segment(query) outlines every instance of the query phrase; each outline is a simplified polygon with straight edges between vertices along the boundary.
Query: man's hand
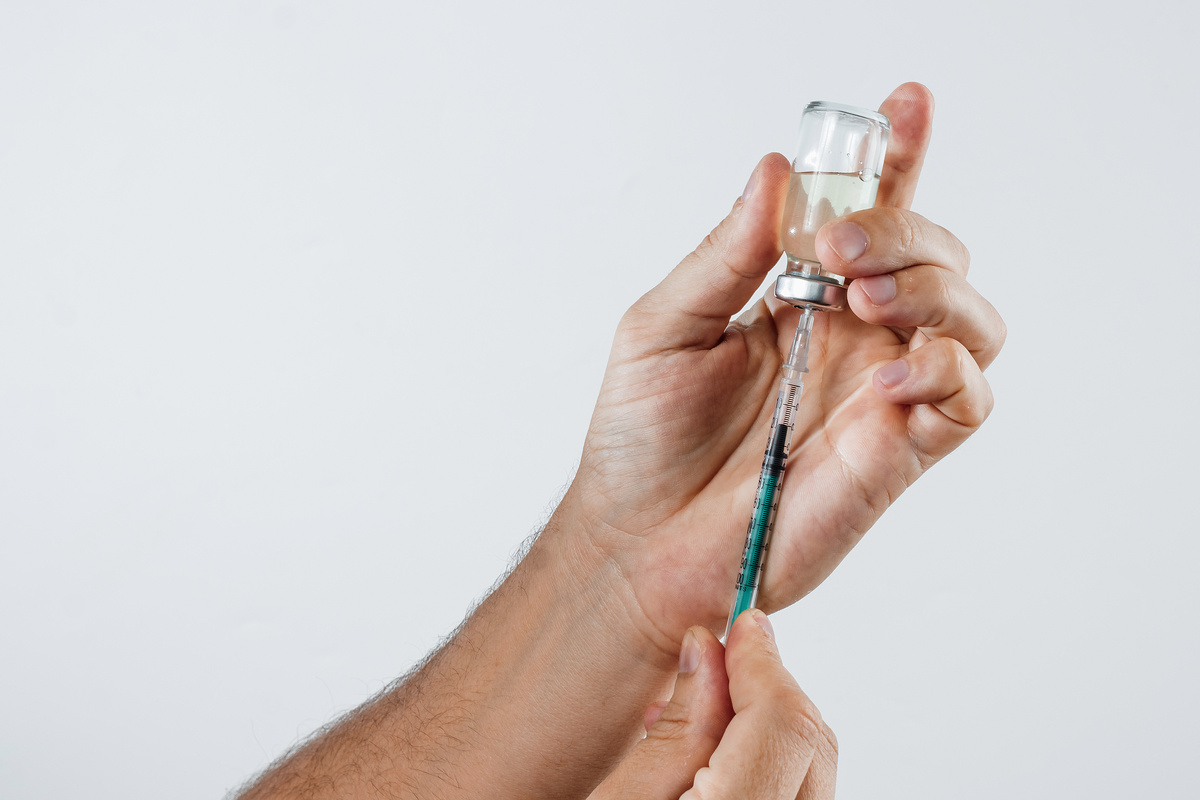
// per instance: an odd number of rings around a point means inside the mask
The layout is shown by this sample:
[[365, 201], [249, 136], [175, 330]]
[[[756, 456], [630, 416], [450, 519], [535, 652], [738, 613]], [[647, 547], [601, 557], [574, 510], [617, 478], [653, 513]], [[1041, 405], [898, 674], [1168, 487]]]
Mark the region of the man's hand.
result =
[[781, 663], [769, 620], [760, 610], [743, 612], [731, 631], [726, 650], [707, 629], [696, 625], [685, 636], [674, 693], [668, 704], [651, 706], [647, 713], [647, 735], [592, 794], [590, 800], [689, 800], [694, 797], [715, 800], [742, 798], [817, 800], [834, 796], [837, 754], [836, 739], [816, 709]]
[[[767, 296], [732, 323], [729, 319], [749, 302], [780, 255], [778, 233], [790, 167], [781, 155], [763, 158], [729, 215], [694, 252], [629, 310], [620, 324], [577, 476], [560, 511], [571, 511], [565, 529], [584, 530], [589, 552], [609, 564], [638, 624], [654, 645], [675, 653], [688, 626], [697, 622], [717, 630], [728, 612], [776, 395], [778, 370], [796, 327], [797, 309]], [[1004, 324], [992, 306], [967, 283], [968, 251], [952, 234], [909, 210], [930, 137], [934, 100], [920, 84], [904, 84], [880, 106], [893, 126], [876, 206], [826, 225], [817, 236], [818, 254], [827, 270], [851, 278], [847, 311], [820, 313], [759, 602], [767, 612], [793, 603], [820, 583], [897, 497], [929, 467], [964, 441], [988, 416], [993, 400], [982, 370], [996, 357], [1005, 337]]]
[[[664, 692], [689, 625], [719, 628], [729, 607], [777, 386], [778, 368], [792, 336], [798, 311], [767, 298], [734, 322], [729, 318], [747, 304], [779, 257], [778, 232], [790, 166], [780, 155], [764, 158], [729, 217], [659, 285], [630, 308], [619, 329], [576, 479], [527, 557], [421, 668], [283, 759], [245, 790], [244, 798], [586, 796], [636, 743], [631, 715]], [[892, 122], [892, 134], [877, 206], [822, 228], [817, 251], [828, 270], [854, 279], [848, 291], [849, 310], [820, 315], [759, 603], [767, 611], [793, 602], [821, 582], [902, 490], [979, 426], [992, 406], [982, 371], [1003, 344], [1004, 328], [995, 310], [966, 283], [967, 252], [950, 233], [908, 211], [929, 138], [933, 99], [923, 87], [908, 83], [881, 106]], [[795, 795], [821, 797], [832, 794], [832, 754], [812, 732], [826, 730], [798, 690], [788, 696], [763, 635], [753, 644], [758, 612], [741, 618], [730, 639], [727, 684], [714, 638], [704, 630], [692, 631], [700, 653], [695, 673], [679, 681], [678, 698], [692, 697], [705, 754], [673, 772], [681, 793], [695, 780], [707, 797]], [[782, 771], [742, 769], [770, 741], [755, 738], [789, 708], [800, 714], [804, 755]], [[658, 733], [678, 722], [679, 703], [656, 722], [639, 759], [669, 745]], [[626, 765], [630, 787], [641, 772]]]

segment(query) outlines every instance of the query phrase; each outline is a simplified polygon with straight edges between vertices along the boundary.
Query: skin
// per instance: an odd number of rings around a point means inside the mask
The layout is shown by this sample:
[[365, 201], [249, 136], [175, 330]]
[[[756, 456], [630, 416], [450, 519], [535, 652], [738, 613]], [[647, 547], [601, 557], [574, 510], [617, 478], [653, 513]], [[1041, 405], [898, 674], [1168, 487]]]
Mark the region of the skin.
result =
[[647, 710], [646, 736], [590, 796], [590, 800], [740, 800], [744, 798], [793, 800], [826, 800], [834, 797], [837, 755], [837, 739], [780, 660], [772, 626], [763, 612], [753, 609], [741, 615], [730, 632], [728, 649], [710, 632], [699, 625], [688, 630], [681, 650], [679, 671], [671, 701], [653, 705]]
[[[731, 321], [759, 290], [780, 255], [778, 233], [790, 167], [780, 154], [761, 160], [728, 217], [621, 321], [576, 478], [540, 538], [510, 575], [426, 664], [269, 769], [242, 797], [585, 797], [616, 767], [640, 739], [639, 717], [668, 725], [670, 705], [651, 704], [669, 692], [689, 628], [702, 648], [696, 674], [679, 685], [706, 686], [708, 755], [688, 760], [672, 787], [694, 779], [706, 798], [732, 796], [736, 764], [791, 751], [750, 721], [774, 697], [794, 725], [826, 733], [812, 705], [779, 699], [794, 683], [784, 670], [745, 666], [734, 636], [720, 675], [711, 631], [724, 629], [783, 359], [800, 312], [768, 296]], [[766, 612], [793, 603], [821, 582], [904, 489], [981, 425], [993, 405], [982, 371], [1004, 343], [1004, 325], [996, 311], [965, 281], [969, 254], [953, 235], [909, 210], [931, 133], [933, 98], [920, 84], [904, 84], [881, 105], [893, 128], [876, 207], [829, 224], [817, 234], [817, 253], [828, 270], [852, 279], [846, 312], [820, 314], [759, 602]], [[831, 797], [833, 776], [811, 770], [832, 757], [808, 736], [809, 766], [797, 762], [784, 783], [738, 796]], [[644, 756], [620, 775], [676, 769]], [[723, 729], [711, 711], [727, 699], [735, 713]], [[853, 242], [869, 246], [853, 258]]]
[[[645, 634], [666, 651], [676, 651], [686, 627], [697, 622], [717, 631], [728, 613], [739, 562], [728, 544], [744, 538], [777, 391], [778, 373], [800, 311], [768, 295], [731, 324], [729, 318], [750, 300], [780, 256], [777, 235], [790, 167], [782, 155], [765, 156], [727, 219], [656, 288], [640, 299], [621, 321], [571, 501], [590, 523], [590, 544], [625, 577], [632, 604], [641, 610]], [[931, 133], [933, 98], [923, 86], [906, 83], [880, 107], [894, 124], [876, 206], [821, 228], [816, 249], [826, 270], [855, 280], [848, 292], [849, 310], [817, 315], [806, 382], [758, 605], [768, 612], [791, 604], [818, 586], [906, 487], [976, 430], [992, 409], [992, 396], [981, 370], [998, 354], [1005, 328], [996, 310], [965, 281], [970, 255], [952, 234], [909, 210]], [[889, 386], [881, 369], [898, 361], [908, 368], [906, 378]], [[856, 236], [870, 245], [853, 261], [839, 255]], [[895, 299], [881, 302], [891, 284]]]

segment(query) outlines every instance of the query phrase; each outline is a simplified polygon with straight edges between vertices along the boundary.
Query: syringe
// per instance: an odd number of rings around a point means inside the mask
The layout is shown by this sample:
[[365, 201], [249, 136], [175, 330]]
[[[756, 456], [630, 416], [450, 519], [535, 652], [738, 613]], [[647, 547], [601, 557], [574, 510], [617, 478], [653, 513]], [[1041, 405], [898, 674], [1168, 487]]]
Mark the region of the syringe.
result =
[[788, 357], [783, 366], [777, 401], [771, 424], [771, 430], [761, 470], [758, 487], [736, 587], [736, 591], [725, 633], [726, 640], [737, 616], [756, 603], [765, 557], [773, 529], [778, 503], [778, 494], [784, 471], [803, 387], [803, 376], [807, 371], [808, 354], [815, 314], [812, 305], [803, 309]]
[[783, 214], [780, 236], [788, 263], [784, 274], [775, 281], [774, 296], [802, 310], [793, 341], [782, 371], [778, 395], [725, 636], [727, 638], [737, 615], [756, 604], [779, 501], [780, 491], [803, 388], [815, 315], [819, 311], [841, 310], [846, 304], [846, 280], [823, 269], [814, 247], [819, 228], [842, 215], [873, 207], [883, 166], [890, 124], [886, 117], [875, 112], [828, 102], [816, 102], [808, 104], [801, 118], [800, 139]]

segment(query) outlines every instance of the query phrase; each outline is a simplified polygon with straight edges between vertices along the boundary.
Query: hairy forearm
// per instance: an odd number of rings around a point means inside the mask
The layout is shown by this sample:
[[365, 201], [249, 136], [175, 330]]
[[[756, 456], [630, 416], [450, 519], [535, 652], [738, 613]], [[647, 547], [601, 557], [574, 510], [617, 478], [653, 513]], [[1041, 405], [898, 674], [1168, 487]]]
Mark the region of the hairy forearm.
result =
[[653, 647], [638, 633], [628, 606], [606, 564], [575, 545], [570, 493], [528, 555], [446, 644], [416, 673], [360, 708], [270, 770], [241, 797], [245, 800], [280, 797], [324, 798], [584, 796], [637, 738], [641, 709], [666, 691], [675, 665], [669, 654]]

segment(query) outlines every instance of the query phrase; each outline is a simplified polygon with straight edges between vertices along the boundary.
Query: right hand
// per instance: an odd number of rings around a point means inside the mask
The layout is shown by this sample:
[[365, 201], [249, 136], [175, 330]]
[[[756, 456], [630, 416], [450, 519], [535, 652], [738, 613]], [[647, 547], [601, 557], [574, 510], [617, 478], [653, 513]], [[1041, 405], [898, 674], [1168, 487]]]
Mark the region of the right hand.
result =
[[837, 753], [836, 739], [819, 713], [782, 664], [770, 624], [763, 612], [751, 608], [737, 619], [725, 649], [708, 629], [695, 625], [685, 636], [674, 693], [669, 703], [652, 705], [646, 712], [647, 734], [590, 796], [590, 800], [724, 800], [742, 799], [821, 800], [834, 797]]

